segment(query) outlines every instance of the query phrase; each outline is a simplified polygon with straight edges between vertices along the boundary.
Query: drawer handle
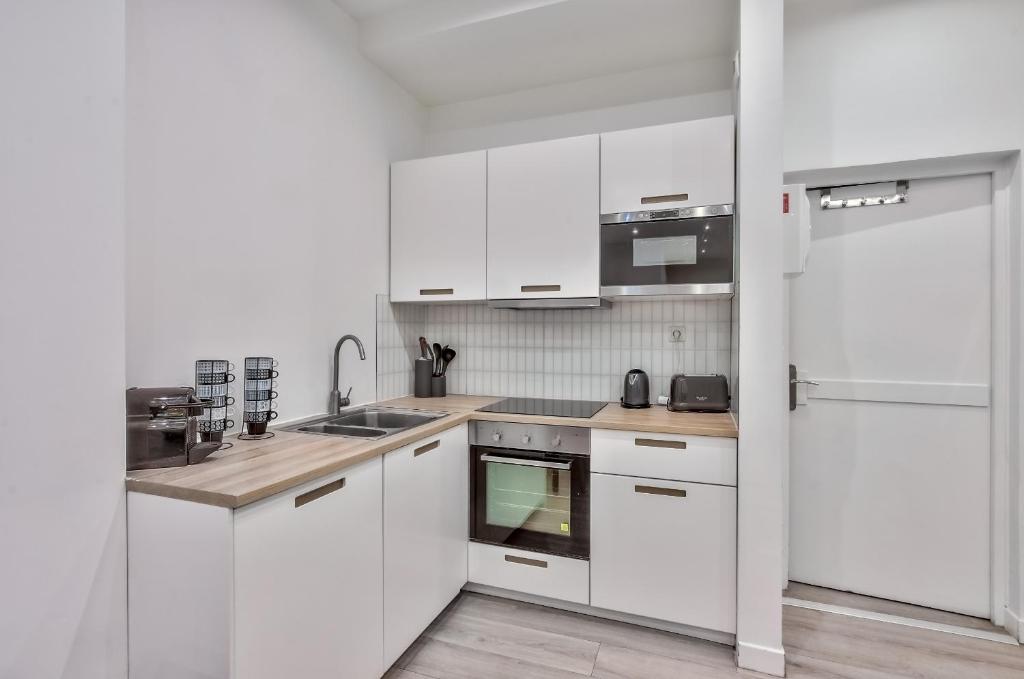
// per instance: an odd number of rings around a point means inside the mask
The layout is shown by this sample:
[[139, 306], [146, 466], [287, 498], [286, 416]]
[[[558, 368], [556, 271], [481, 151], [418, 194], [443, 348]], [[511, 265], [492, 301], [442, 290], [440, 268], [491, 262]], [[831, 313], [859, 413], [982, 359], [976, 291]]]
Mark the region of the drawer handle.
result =
[[419, 447], [414, 450], [414, 457], [418, 456], [435, 449], [439, 447], [440, 443], [439, 439], [432, 442]]
[[635, 446], [645, 447], [666, 448], [684, 450], [688, 447], [686, 441], [677, 441], [641, 438], [635, 438]]
[[346, 480], [344, 477], [337, 480], [298, 496], [295, 499], [295, 507], [297, 508], [316, 500], [345, 487]]
[[675, 194], [671, 194], [641, 197], [641, 204], [650, 204], [686, 201], [688, 200], [688, 193], [679, 193]]
[[561, 290], [561, 285], [523, 285], [521, 288], [521, 292], [527, 293], [528, 292], [557, 292]]
[[660, 495], [678, 497], [686, 497], [686, 490], [643, 485], [635, 485], [635, 492], [645, 494]]
[[514, 563], [524, 565], [535, 567], [544, 568], [548, 568], [548, 562], [541, 560], [533, 559], [511, 555], [506, 554], [504, 558], [506, 562]]
[[453, 288], [439, 288], [435, 289], [420, 289], [419, 293], [421, 296], [436, 295], [450, 295], [454, 294]]

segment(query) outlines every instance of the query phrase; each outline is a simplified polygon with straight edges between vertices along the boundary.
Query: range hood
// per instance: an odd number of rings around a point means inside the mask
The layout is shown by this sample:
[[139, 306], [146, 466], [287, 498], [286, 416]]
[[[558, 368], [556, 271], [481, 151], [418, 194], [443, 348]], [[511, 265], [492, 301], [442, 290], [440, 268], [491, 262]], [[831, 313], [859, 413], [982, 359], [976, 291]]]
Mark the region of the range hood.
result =
[[541, 309], [606, 309], [611, 307], [611, 303], [607, 300], [597, 297], [587, 297], [583, 298], [540, 298], [488, 300], [488, 307], [498, 309], [532, 310]]

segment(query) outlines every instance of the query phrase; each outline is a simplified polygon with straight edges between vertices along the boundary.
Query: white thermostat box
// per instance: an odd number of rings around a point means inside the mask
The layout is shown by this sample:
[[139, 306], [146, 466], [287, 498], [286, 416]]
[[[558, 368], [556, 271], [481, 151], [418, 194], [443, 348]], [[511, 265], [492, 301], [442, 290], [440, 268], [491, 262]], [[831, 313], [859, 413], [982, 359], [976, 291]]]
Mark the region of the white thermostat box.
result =
[[789, 277], [805, 273], [811, 238], [810, 205], [806, 192], [806, 184], [783, 185], [782, 202], [784, 254], [784, 273]]

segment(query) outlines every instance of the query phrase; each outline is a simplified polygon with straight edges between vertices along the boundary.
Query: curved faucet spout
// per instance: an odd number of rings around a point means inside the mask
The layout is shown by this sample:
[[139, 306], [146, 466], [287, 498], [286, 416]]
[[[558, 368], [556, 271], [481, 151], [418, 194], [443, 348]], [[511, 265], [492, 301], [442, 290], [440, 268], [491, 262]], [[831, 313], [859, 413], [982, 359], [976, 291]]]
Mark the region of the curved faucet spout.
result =
[[355, 342], [361, 360], [366, 360], [365, 350], [363, 344], [359, 338], [351, 334], [346, 334], [339, 339], [335, 347], [333, 365], [333, 387], [329, 397], [329, 401], [328, 412], [334, 414], [340, 411], [341, 408], [346, 407], [350, 404], [350, 400], [348, 396], [351, 392], [351, 386], [345, 397], [341, 397], [339, 389], [340, 357], [340, 353], [342, 346], [346, 341], [351, 340]]

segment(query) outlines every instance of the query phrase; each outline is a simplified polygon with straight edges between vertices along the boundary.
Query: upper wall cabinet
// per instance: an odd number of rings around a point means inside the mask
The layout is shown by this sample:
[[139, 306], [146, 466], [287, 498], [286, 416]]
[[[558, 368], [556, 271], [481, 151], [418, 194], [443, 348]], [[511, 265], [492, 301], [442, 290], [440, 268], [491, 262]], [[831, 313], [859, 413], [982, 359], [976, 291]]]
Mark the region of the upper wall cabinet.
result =
[[477, 151], [394, 163], [391, 169], [391, 241], [390, 294], [392, 302], [454, 301], [481, 300], [486, 299], [487, 151]]
[[592, 135], [493, 149], [488, 152], [487, 225], [487, 295], [489, 299], [570, 298], [598, 297], [599, 290], [599, 137]]
[[601, 134], [601, 214], [609, 214], [656, 209], [728, 204], [734, 204], [734, 116], [719, 117]]

